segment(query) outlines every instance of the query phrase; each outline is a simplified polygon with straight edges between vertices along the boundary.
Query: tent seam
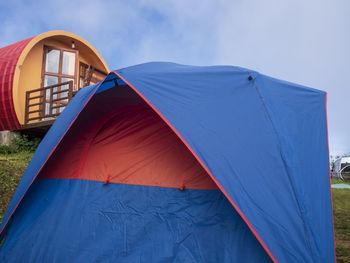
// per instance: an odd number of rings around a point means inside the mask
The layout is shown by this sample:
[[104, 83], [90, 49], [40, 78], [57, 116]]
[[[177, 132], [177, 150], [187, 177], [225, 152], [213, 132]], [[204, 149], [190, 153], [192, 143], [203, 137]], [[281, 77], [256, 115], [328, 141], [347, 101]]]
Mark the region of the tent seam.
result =
[[304, 210], [303, 209], [301, 205], [301, 203], [298, 197], [295, 184], [289, 171], [288, 166], [285, 155], [283, 150], [282, 141], [280, 136], [278, 132], [278, 130], [272, 117], [272, 115], [262, 94], [257, 84], [256, 83], [256, 79], [261, 76], [259, 75], [253, 79], [253, 85], [262, 103], [269, 120], [276, 135], [280, 149], [280, 152], [282, 160], [285, 165], [285, 170], [287, 174], [294, 194], [296, 199], [298, 208], [300, 212], [301, 217], [304, 227], [306, 234], [307, 239], [306, 237], [307, 244], [312, 253], [311, 252], [312, 256], [314, 262], [317, 262], [315, 253], [311, 245], [310, 239], [311, 239], [310, 235], [310, 231], [306, 223]]

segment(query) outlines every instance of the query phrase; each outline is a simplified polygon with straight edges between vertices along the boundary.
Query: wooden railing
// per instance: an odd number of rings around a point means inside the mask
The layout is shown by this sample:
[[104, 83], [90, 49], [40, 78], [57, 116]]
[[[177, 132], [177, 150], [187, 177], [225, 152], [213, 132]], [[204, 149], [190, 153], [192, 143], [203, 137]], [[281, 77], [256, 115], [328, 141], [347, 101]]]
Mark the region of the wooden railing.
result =
[[64, 108], [73, 97], [73, 81], [65, 82], [37, 89], [28, 91], [26, 92], [25, 111], [25, 125], [33, 124], [36, 123], [40, 124], [40, 122], [53, 120], [57, 118]]

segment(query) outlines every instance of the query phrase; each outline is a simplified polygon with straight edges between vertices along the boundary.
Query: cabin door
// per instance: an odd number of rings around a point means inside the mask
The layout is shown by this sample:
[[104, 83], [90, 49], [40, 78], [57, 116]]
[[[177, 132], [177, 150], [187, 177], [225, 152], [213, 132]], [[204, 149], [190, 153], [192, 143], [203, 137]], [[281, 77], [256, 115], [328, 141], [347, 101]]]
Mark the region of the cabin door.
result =
[[44, 88], [44, 96], [43, 111], [45, 119], [55, 118], [60, 114], [69, 101], [69, 93], [76, 89], [76, 74], [78, 51], [68, 49], [44, 46], [43, 68], [42, 77], [42, 88]]

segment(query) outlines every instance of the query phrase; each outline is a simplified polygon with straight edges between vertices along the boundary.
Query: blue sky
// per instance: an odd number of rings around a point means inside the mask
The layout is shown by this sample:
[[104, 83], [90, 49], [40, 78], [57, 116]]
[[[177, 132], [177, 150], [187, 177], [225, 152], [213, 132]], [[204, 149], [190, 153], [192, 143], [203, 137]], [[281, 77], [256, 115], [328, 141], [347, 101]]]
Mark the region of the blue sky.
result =
[[25, 38], [51, 30], [64, 30], [72, 32], [84, 38], [97, 48], [111, 69], [115, 69], [150, 61], [170, 61], [184, 64], [203, 65], [235, 65], [252, 69], [271, 76], [323, 90], [328, 92], [328, 110], [330, 145], [331, 153], [336, 154], [350, 152], [350, 85], [348, 79], [350, 75], [350, 0], [283, 0], [246, 1], [230, 0], [215, 0], [211, 1], [201, 0], [156, 0], [103, 1], [77, 0], [73, 1], [63, 0], [59, 1], [41, 0], [35, 1], [13, 0], [0, 2], [0, 46], [4, 46]]

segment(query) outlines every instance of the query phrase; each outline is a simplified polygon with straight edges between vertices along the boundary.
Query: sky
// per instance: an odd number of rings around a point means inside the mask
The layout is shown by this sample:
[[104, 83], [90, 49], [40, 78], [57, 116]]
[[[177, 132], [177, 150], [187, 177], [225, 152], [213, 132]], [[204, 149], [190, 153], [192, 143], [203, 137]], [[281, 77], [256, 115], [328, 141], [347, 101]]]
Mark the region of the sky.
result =
[[65, 30], [81, 36], [93, 45], [106, 61], [111, 70], [151, 61], [169, 61], [183, 64], [198, 65], [233, 65], [248, 68], [270, 76], [326, 91], [328, 95], [328, 120], [330, 151], [333, 156], [350, 152], [350, 85], [348, 79], [350, 75], [350, 0], [344, 0], [225, 0], [138, 0], [119, 1], [115, 0], [98, 1], [84, 0], [40, 0], [36, 1], [14, 0], [8, 1], [0, 0], [0, 47], [51, 30]]

